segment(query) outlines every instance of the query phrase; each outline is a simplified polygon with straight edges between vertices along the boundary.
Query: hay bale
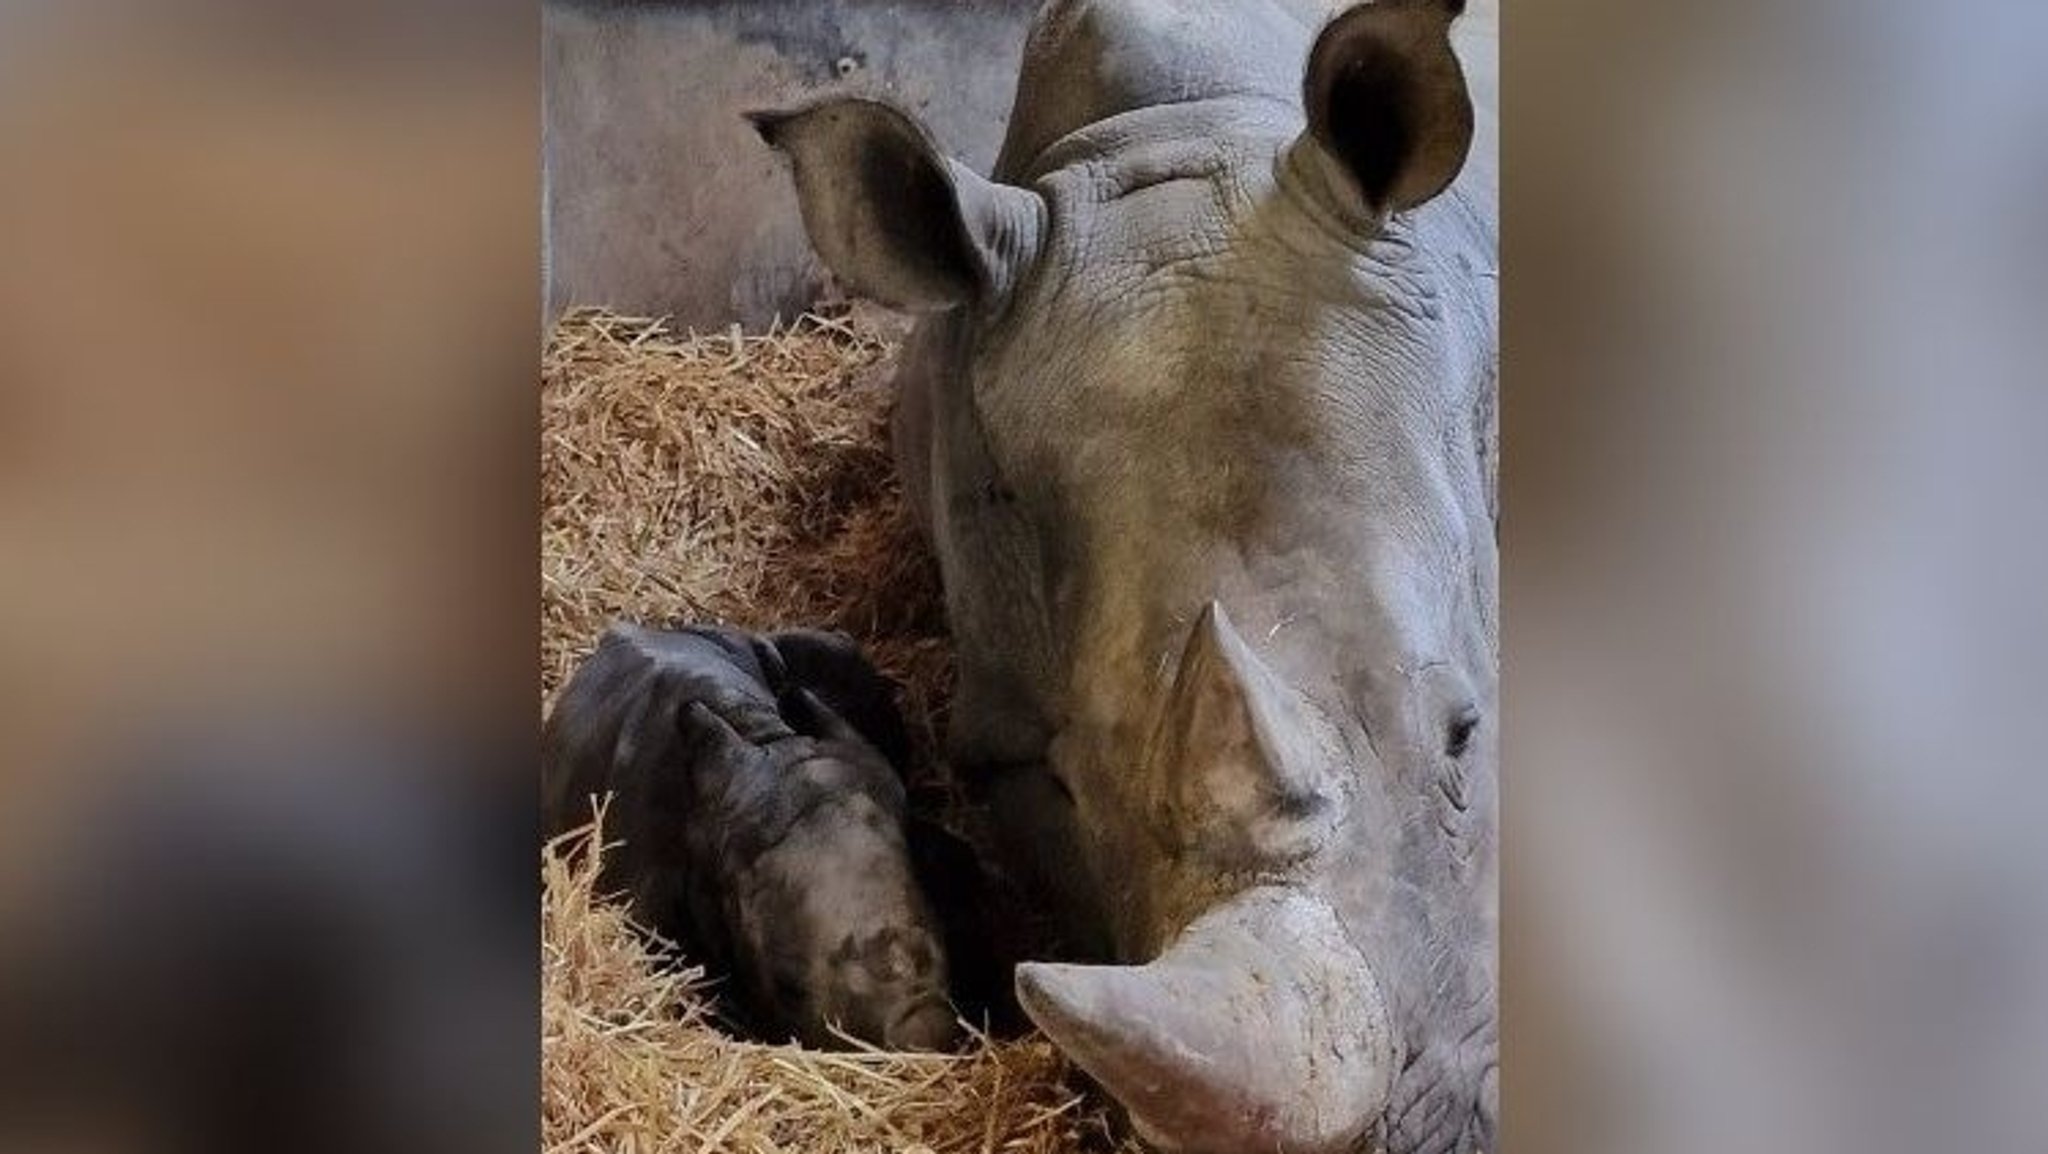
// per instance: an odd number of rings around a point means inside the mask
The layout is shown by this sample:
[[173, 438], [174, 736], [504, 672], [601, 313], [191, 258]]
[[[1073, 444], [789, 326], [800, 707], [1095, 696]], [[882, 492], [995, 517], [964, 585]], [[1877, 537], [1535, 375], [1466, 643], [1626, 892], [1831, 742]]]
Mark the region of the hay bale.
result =
[[861, 642], [880, 667], [903, 683], [921, 771], [927, 771], [951, 670], [936, 568], [903, 506], [887, 446], [889, 333], [883, 321], [858, 315], [838, 320], [809, 316], [770, 333], [677, 337], [660, 323], [584, 310], [566, 315], [547, 346], [542, 369], [542, 472], [543, 690], [551, 696], [613, 618], [654, 624], [715, 621], [758, 630], [793, 625], [843, 630]]
[[[557, 325], [544, 355], [542, 377], [543, 691], [550, 698], [611, 621], [719, 621], [757, 630], [796, 625], [843, 629], [905, 686], [904, 710], [918, 748], [912, 776], [942, 788], [935, 757], [951, 670], [935, 566], [904, 509], [887, 449], [887, 369], [895, 335], [878, 317], [807, 318], [764, 335], [677, 336], [658, 322], [578, 310]], [[1027, 1154], [1113, 1149], [1104, 1104], [1075, 1091], [1075, 1075], [1043, 1039], [979, 1040], [964, 1055], [832, 1054], [734, 1041], [711, 1024], [696, 974], [663, 964], [615, 907], [595, 899], [592, 857], [554, 847], [543, 857], [543, 1150], [1012, 1152]]]

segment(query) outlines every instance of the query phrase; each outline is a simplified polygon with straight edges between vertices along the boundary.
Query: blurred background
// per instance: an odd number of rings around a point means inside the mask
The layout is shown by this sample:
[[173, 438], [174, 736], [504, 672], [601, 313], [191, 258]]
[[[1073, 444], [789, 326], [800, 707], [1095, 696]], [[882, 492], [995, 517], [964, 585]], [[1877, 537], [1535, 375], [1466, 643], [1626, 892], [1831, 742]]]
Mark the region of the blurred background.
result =
[[[721, 80], [678, 28], [726, 20], [732, 69], [762, 68], [793, 96], [864, 82], [924, 107], [951, 148], [984, 161], [1005, 101], [1004, 4], [852, 4], [826, 29], [797, 4], [69, 3], [0, 9], [0, 681], [7, 735], [0, 847], [0, 1149], [513, 1149], [533, 1140], [534, 1116], [535, 363], [548, 310], [566, 299], [749, 321], [818, 292], [786, 213], [745, 193], [766, 169], [722, 127], [664, 120], [664, 89]], [[2048, 85], [2036, 60], [2048, 12], [2021, 1], [1730, 3], [1663, 10], [1608, 0], [1518, 0], [1505, 12], [1504, 433], [1504, 1140], [1513, 1151], [2040, 1150], [2048, 1056], [2048, 797], [2043, 770], [2043, 356], [2048, 353]], [[540, 77], [580, 37], [632, 84], [613, 106], [574, 72]], [[760, 214], [731, 248], [700, 253], [693, 220], [747, 208]], [[913, 7], [939, 46], [890, 34]], [[699, 205], [671, 191], [697, 171], [718, 194]], [[678, 272], [696, 259], [757, 278]]]
[[1505, 931], [1504, 1132], [1534, 1150], [2039, 1150], [2048, 1063], [2048, 793], [2039, 738], [2048, 580], [2042, 436], [2048, 425], [2048, 90], [2037, 60], [2048, 11], [2030, 4], [1775, 3], [1663, 6], [1558, 0], [1511, 5], [1506, 15], [1503, 455]]
[[539, 343], [538, 11], [483, 3], [67, 3], [0, 7], [0, 672], [6, 738], [0, 770], [0, 1150], [500, 1150], [527, 1145], [535, 1128], [535, 419], [533, 388]]

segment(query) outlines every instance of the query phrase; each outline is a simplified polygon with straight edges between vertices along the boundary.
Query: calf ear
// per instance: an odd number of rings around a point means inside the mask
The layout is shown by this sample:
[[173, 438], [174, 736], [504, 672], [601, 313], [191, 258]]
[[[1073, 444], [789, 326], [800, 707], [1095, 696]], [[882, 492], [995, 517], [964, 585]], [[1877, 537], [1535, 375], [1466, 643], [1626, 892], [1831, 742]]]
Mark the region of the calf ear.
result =
[[798, 729], [820, 740], [851, 746], [860, 749], [872, 748], [860, 731], [850, 724], [808, 689], [798, 688], [790, 695], [790, 711], [796, 715]]
[[[684, 768], [680, 776], [685, 782], [703, 785], [706, 793], [716, 795], [760, 757], [760, 752], [715, 711], [700, 701], [670, 702], [669, 707], [676, 751]], [[666, 758], [657, 769], [672, 770]]]
[[792, 112], [756, 112], [748, 115], [763, 139], [790, 157], [803, 218], [812, 243], [827, 265], [858, 293], [899, 309], [934, 310], [987, 301], [1007, 291], [1031, 260], [1042, 228], [1043, 204], [1033, 192], [990, 182], [941, 154], [914, 120], [887, 104], [856, 98], [832, 98]]
[[1333, 163], [1349, 187], [1341, 190], [1374, 219], [1421, 205], [1445, 190], [1463, 167], [1474, 135], [1473, 109], [1461, 67], [1449, 43], [1450, 22], [1464, 7], [1462, 0], [1378, 0], [1346, 10], [1322, 31], [1311, 54], [1303, 86], [1308, 128], [1301, 145]]

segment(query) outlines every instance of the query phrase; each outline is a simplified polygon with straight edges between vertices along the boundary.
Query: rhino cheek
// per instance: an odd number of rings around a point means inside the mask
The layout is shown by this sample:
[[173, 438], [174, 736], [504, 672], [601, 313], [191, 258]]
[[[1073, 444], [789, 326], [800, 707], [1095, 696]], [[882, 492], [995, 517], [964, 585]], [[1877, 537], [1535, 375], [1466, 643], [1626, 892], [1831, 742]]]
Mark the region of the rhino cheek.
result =
[[815, 1020], [812, 993], [817, 987], [808, 960], [809, 951], [793, 931], [802, 915], [800, 896], [773, 865], [771, 853], [752, 868], [736, 872], [730, 877], [727, 904], [732, 954], [732, 978], [752, 1026], [767, 1035], [805, 1036]]

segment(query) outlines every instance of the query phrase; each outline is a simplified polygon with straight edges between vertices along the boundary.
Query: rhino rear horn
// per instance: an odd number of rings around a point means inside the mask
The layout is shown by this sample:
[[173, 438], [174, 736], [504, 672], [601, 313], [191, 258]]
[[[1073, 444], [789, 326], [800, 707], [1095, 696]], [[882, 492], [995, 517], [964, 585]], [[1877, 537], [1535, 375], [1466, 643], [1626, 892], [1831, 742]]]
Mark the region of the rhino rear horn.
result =
[[1397, 1057], [1388, 1014], [1372, 972], [1327, 905], [1300, 892], [1270, 887], [1241, 895], [1194, 922], [1160, 958], [1143, 966], [1088, 966], [1025, 962], [1015, 971], [1019, 1004], [1062, 1051], [1124, 1105], [1142, 1139], [1179, 1154], [1235, 1154], [1255, 1150], [1318, 1154], [1352, 1149], [1386, 1108]]

